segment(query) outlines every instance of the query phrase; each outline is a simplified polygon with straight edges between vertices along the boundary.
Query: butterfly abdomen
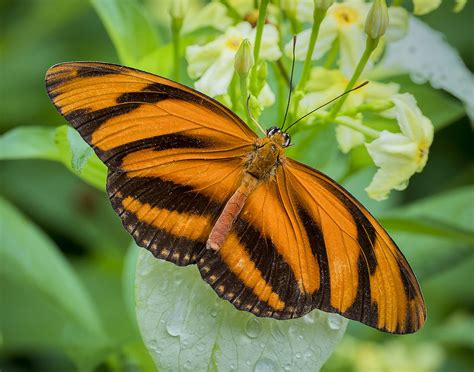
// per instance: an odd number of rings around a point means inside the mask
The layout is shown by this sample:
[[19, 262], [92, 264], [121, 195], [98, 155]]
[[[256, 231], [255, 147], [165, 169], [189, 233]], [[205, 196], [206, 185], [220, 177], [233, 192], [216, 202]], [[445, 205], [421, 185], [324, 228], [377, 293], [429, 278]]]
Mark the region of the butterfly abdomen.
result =
[[207, 249], [211, 249], [218, 251], [228, 235], [236, 218], [237, 218], [245, 204], [251, 192], [257, 187], [259, 180], [249, 173], [245, 173], [243, 177], [241, 185], [239, 187], [227, 202], [222, 212], [212, 229], [206, 244]]

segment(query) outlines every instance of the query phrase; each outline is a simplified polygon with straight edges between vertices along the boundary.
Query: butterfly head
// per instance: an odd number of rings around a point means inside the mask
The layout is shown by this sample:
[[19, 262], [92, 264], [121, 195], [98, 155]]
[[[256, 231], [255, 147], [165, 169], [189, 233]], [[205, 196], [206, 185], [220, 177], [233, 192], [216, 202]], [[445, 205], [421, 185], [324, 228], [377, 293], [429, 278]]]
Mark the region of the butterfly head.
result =
[[268, 129], [267, 128], [266, 133], [267, 137], [274, 142], [281, 146], [285, 148], [291, 145], [291, 138], [289, 134], [285, 132], [283, 132], [280, 128], [276, 127], [272, 127]]

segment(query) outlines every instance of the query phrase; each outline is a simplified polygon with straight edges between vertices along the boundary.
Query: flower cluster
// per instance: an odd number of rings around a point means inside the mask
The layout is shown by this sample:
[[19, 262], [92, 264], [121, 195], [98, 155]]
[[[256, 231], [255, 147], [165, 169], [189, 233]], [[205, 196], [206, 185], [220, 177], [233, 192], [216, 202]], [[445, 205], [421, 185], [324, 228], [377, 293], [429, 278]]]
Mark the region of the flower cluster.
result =
[[[391, 190], [401, 190], [407, 187], [410, 177], [422, 170], [427, 161], [430, 146], [433, 140], [433, 124], [421, 111], [413, 95], [403, 91], [399, 84], [376, 80], [379, 61], [389, 43], [402, 39], [407, 33], [410, 14], [404, 8], [394, 5], [387, 7], [386, 0], [345, 0], [338, 2], [331, 0], [286, 0], [274, 1], [227, 0], [213, 1], [189, 18], [191, 26], [183, 27], [181, 34], [195, 32], [200, 28], [212, 28], [214, 32], [204, 33], [199, 42], [186, 47], [187, 72], [197, 89], [227, 104], [252, 125], [246, 103], [250, 102], [250, 110], [258, 120], [263, 110], [278, 110], [282, 116], [290, 80], [293, 55], [297, 65], [295, 77], [299, 77], [293, 87], [293, 97], [287, 117], [293, 121], [367, 80], [371, 83], [339, 99], [334, 104], [325, 106], [315, 114], [307, 117], [290, 130], [296, 132], [307, 126], [336, 126], [335, 135], [341, 151], [345, 154], [362, 147], [378, 169], [366, 190], [370, 197], [380, 201], [387, 198]], [[424, 14], [436, 8], [441, 1], [414, 0], [414, 14]], [[185, 7], [174, 4], [174, 13], [186, 12]], [[463, 2], [459, 1], [456, 9], [462, 8]], [[378, 117], [382, 125], [374, 125]]]

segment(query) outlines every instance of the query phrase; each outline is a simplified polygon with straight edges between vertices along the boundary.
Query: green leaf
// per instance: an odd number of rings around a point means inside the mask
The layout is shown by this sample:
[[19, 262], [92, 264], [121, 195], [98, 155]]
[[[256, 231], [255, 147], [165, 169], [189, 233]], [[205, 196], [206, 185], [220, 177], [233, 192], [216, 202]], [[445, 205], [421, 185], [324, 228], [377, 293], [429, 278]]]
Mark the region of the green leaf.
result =
[[436, 131], [454, 123], [465, 115], [465, 109], [460, 101], [453, 98], [448, 94], [441, 90], [437, 90], [433, 88], [428, 84], [414, 84], [406, 74], [402, 76], [395, 77], [390, 80], [401, 84], [401, 92], [408, 92], [414, 95], [420, 108], [424, 115], [431, 119]]
[[16, 128], [0, 136], [0, 160], [39, 159], [44, 159], [58, 161], [65, 165], [82, 179], [101, 190], [104, 190], [106, 180], [107, 168], [96, 156], [93, 151], [73, 128], [66, 125], [58, 127], [47, 127], [33, 126]]
[[289, 370], [319, 370], [333, 351], [345, 332], [347, 320], [335, 314], [328, 314], [316, 310], [299, 319], [283, 321], [265, 318], [258, 318], [247, 312], [236, 310], [229, 302], [219, 299], [215, 292], [202, 280], [196, 266], [178, 267], [171, 263], [156, 259], [148, 252], [142, 249], [139, 255], [136, 278], [136, 308], [139, 325], [144, 341], [159, 370], [172, 370], [185, 369], [205, 371], [252, 370], [264, 371]]
[[472, 211], [474, 207], [474, 188], [470, 186], [460, 188], [421, 200], [404, 207], [397, 208], [381, 218], [381, 223], [388, 221], [387, 227], [413, 267], [420, 278], [425, 279], [437, 275], [458, 265], [474, 255], [473, 243], [474, 227], [474, 222], [472, 218]]
[[56, 129], [56, 133], [55, 142], [60, 151], [61, 155], [59, 161], [63, 162], [66, 166], [76, 174], [87, 182], [99, 189], [104, 190], [106, 181], [107, 169], [105, 165], [101, 162], [87, 143], [82, 139], [77, 131], [68, 126], [61, 126]]
[[[140, 64], [143, 58], [149, 55], [157, 49], [160, 45], [160, 41], [156, 29], [139, 2], [131, 0], [91, 0], [92, 4], [102, 21], [115, 47], [121, 62], [126, 65], [140, 68], [144, 68]], [[155, 62], [155, 68], [159, 61], [158, 58]], [[149, 66], [146, 66], [151, 69], [155, 70]]]
[[[30, 289], [59, 313], [62, 319], [67, 320], [74, 325], [79, 336], [87, 338], [94, 345], [75, 345], [71, 334], [65, 329], [55, 337], [62, 337], [65, 344], [81, 349], [68, 351], [76, 355], [82, 351], [94, 349], [103, 347], [106, 339], [95, 306], [78, 278], [51, 240], [6, 200], [0, 198], [0, 231], [5, 232], [2, 236], [2, 248], [0, 252], [0, 275], [3, 284], [12, 283], [14, 287], [19, 286]], [[10, 343], [23, 339], [29, 340], [29, 335], [7, 332], [4, 339]]]
[[39, 159], [58, 160], [60, 156], [59, 150], [54, 146], [55, 128], [34, 126], [28, 126], [15, 128], [2, 135], [0, 138], [0, 160], [17, 159], [30, 159], [35, 158]]

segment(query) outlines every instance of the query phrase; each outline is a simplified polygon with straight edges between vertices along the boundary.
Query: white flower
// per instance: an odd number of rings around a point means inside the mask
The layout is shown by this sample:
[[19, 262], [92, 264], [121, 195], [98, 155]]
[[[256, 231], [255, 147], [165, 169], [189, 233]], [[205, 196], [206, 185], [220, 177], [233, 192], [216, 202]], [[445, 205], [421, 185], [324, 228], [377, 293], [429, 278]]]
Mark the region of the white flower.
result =
[[[316, 67], [311, 70], [311, 74], [306, 86], [306, 93], [301, 100], [298, 110], [298, 114], [302, 115], [334, 98], [344, 92], [349, 80], [340, 70], [330, 69], [326, 69], [322, 67]], [[386, 101], [399, 91], [399, 85], [394, 83], [383, 83], [372, 81], [369, 84], [360, 89], [353, 92], [348, 95], [342, 109], [344, 111], [358, 106], [364, 103], [369, 103], [377, 101]], [[330, 109], [330, 106], [323, 109]]]
[[[360, 0], [350, 0], [340, 3], [335, 3], [328, 9], [327, 14], [321, 24], [313, 55], [313, 59], [319, 59], [327, 53], [336, 39], [339, 39], [340, 61], [341, 67], [347, 75], [351, 75], [361, 56], [365, 48], [366, 36], [364, 32], [365, 18], [371, 5]], [[303, 61], [307, 52], [310, 37], [311, 33], [311, 29], [307, 29], [297, 35], [296, 52], [296, 58]], [[304, 20], [312, 21], [312, 11], [308, 11], [308, 4], [304, 3], [298, 8], [305, 11], [299, 18], [310, 18]], [[291, 55], [292, 42], [285, 45], [285, 54]]]
[[[234, 72], [234, 57], [242, 41], [247, 38], [253, 43], [255, 38], [255, 29], [247, 22], [242, 22], [237, 25], [228, 29], [225, 33], [209, 43], [204, 45], [195, 45], [189, 46], [186, 50], [186, 58], [188, 62], [188, 73], [191, 78], [198, 79], [195, 83], [195, 87], [199, 90], [213, 97], [219, 95], [225, 94], [232, 79]], [[260, 58], [264, 60], [278, 60], [281, 56], [281, 52], [279, 48], [279, 38], [277, 29], [271, 23], [264, 26], [260, 54]]]
[[417, 106], [416, 101], [411, 94], [396, 94], [392, 99], [395, 106], [396, 117], [402, 133], [394, 133], [387, 131], [382, 131], [379, 137], [372, 142], [366, 145], [369, 153], [378, 169], [371, 183], [366, 189], [370, 197], [376, 200], [385, 200], [392, 189], [402, 190], [407, 187], [409, 178], [415, 173], [422, 171], [428, 159], [429, 148], [433, 140], [433, 126], [430, 120], [422, 114]]
[[[336, 137], [340, 150], [345, 154], [346, 154], [355, 147], [362, 145], [365, 141], [365, 136], [360, 132], [342, 125], [338, 125], [336, 128]], [[337, 119], [340, 121], [349, 122], [353, 122], [362, 127], [362, 119], [360, 116], [356, 118], [349, 117], [345, 116], [341, 116]]]

